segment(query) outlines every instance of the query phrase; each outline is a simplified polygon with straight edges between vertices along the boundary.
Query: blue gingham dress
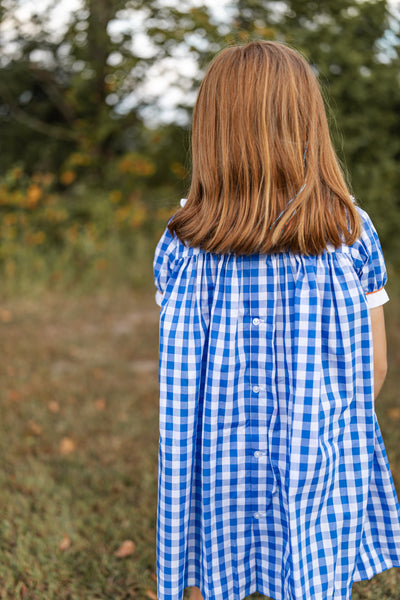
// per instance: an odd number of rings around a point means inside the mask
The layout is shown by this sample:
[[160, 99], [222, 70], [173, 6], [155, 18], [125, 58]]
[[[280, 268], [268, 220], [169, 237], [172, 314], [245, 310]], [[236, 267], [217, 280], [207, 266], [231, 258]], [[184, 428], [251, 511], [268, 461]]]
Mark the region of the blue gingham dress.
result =
[[212, 254], [184, 244], [165, 230], [156, 248], [154, 260], [156, 299], [161, 306], [159, 348], [159, 433], [157, 531], [157, 600], [182, 600], [184, 587], [198, 585], [205, 600], [241, 600], [255, 591], [277, 600], [350, 600], [353, 581], [363, 580], [394, 566], [400, 567], [400, 508], [374, 407], [372, 341], [369, 308], [386, 302], [386, 269], [377, 233], [367, 213], [358, 207], [363, 223], [363, 233], [352, 247], [330, 248], [317, 257], [289, 253], [245, 256]]

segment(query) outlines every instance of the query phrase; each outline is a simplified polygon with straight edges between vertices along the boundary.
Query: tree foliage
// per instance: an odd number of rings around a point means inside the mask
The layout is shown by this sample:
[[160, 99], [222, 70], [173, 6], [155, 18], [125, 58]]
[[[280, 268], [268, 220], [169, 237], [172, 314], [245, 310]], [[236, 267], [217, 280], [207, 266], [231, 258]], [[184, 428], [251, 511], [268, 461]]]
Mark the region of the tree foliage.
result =
[[[82, 0], [80, 9], [71, 13], [67, 26], [55, 28], [51, 17], [58, 4], [54, 1], [45, 10], [32, 15], [28, 23], [21, 16], [21, 3], [16, 0], [1, 0], [0, 5], [2, 36], [0, 42], [0, 178], [17, 165], [30, 177], [39, 172], [54, 173], [54, 187], [60, 191], [80, 184], [114, 191], [119, 189], [127, 202], [133, 191], [145, 191], [153, 211], [159, 206], [176, 204], [176, 197], [184, 192], [187, 183], [189, 138], [188, 125], [196, 90], [207, 63], [218, 50], [228, 44], [243, 43], [251, 39], [273, 39], [285, 41], [304, 53], [318, 75], [326, 100], [334, 143], [357, 199], [371, 213], [389, 255], [395, 260], [400, 250], [397, 232], [400, 222], [398, 197], [400, 149], [399, 122], [400, 104], [398, 16], [391, 14], [386, 0], [283, 0], [234, 0], [223, 18], [217, 19], [210, 7], [195, 5], [189, 0], [168, 3], [157, 0]], [[163, 78], [171, 75], [171, 60], [177, 71], [189, 59], [196, 69], [176, 77], [171, 86], [182, 89], [181, 99], [175, 111], [176, 120], [167, 126], [157, 119], [161, 112]], [[153, 120], [151, 127], [147, 124], [150, 113]], [[155, 167], [145, 170], [144, 164], [151, 164]]]

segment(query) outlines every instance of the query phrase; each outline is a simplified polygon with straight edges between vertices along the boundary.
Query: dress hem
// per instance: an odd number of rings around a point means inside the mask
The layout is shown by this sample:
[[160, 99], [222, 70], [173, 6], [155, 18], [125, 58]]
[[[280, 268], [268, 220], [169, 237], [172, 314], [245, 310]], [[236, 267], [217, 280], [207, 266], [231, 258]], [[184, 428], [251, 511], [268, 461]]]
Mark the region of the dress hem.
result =
[[[245, 600], [246, 597], [257, 592], [268, 597], [271, 600], [283, 600], [283, 596], [270, 596], [268, 590], [260, 586], [258, 589], [257, 584], [250, 584], [239, 596], [236, 600]], [[373, 574], [364, 577], [358, 578], [354, 578], [352, 583], [357, 583], [361, 581], [371, 580], [373, 577], [393, 568], [400, 568], [400, 561], [398, 562], [393, 562], [381, 564], [376, 568], [374, 570]], [[184, 587], [184, 591], [188, 587], [195, 586], [199, 588], [204, 600], [205, 600], [205, 596], [203, 590], [198, 581], [194, 580], [188, 580]], [[196, 581], [193, 583], [190, 581]], [[214, 598], [213, 596], [210, 598]]]
[[400, 561], [396, 562], [391, 562], [389, 563], [381, 563], [378, 568], [374, 569], [374, 571], [371, 575], [367, 575], [364, 577], [358, 578], [354, 578], [353, 581], [354, 583], [362, 581], [366, 581], [371, 579], [375, 576], [383, 572], [392, 568], [400, 568]]

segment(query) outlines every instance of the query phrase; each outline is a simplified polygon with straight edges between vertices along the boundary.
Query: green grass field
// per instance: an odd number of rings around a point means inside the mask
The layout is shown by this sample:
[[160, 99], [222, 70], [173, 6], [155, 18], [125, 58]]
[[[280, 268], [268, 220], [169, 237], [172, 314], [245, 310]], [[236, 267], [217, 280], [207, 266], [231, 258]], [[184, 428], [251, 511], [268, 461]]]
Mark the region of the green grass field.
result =
[[[158, 431], [157, 363], [158, 329], [158, 309], [154, 302], [153, 290], [134, 291], [121, 287], [110, 290], [100, 290], [78, 295], [52, 291], [30, 298], [10, 298], [0, 303], [0, 328], [1, 350], [0, 373], [1, 412], [0, 527], [0, 599], [65, 600], [119, 600], [156, 598], [155, 553]], [[394, 300], [386, 307], [389, 341], [390, 372], [376, 407], [397, 488], [400, 483], [400, 325], [399, 302]], [[367, 582], [354, 584], [353, 600], [400, 599], [400, 569], [392, 569]]]

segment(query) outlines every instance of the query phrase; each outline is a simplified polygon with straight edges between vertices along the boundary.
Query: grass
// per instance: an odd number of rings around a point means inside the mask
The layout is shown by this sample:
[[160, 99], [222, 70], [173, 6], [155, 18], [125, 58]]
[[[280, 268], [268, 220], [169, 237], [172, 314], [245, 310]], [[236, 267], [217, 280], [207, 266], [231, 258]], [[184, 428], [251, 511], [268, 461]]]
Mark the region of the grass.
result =
[[[99, 293], [84, 297], [67, 297], [50, 293], [39, 302], [22, 299], [1, 307], [3, 349], [1, 365], [2, 415], [0, 445], [3, 467], [0, 473], [1, 540], [0, 563], [1, 598], [63, 599], [128, 598], [146, 597], [146, 590], [155, 591], [155, 521], [157, 472], [157, 364], [156, 360], [157, 308], [152, 304], [153, 294], [138, 296], [125, 289], [116, 293]], [[136, 546], [135, 552], [124, 560], [113, 555], [125, 539], [132, 539]], [[59, 549], [65, 535], [71, 545], [65, 550]]]
[[[102, 289], [78, 294], [52, 290], [39, 295], [9, 298], [0, 303], [0, 336], [2, 349], [0, 365], [0, 386], [2, 413], [0, 425], [0, 450], [2, 461], [0, 472], [0, 599], [5, 600], [23, 599], [36, 600], [120, 600], [156, 598], [155, 555], [158, 426], [157, 371], [158, 309], [154, 302], [153, 289], [134, 290], [120, 286], [114, 289]], [[399, 301], [393, 300], [386, 308], [389, 341], [390, 373], [376, 407], [397, 488], [400, 482], [400, 406], [398, 395], [400, 384], [400, 324]], [[395, 600], [400, 598], [400, 569], [392, 569], [368, 581], [354, 584], [353, 600]], [[135, 550], [124, 559], [114, 555], [125, 539], [135, 543]]]

